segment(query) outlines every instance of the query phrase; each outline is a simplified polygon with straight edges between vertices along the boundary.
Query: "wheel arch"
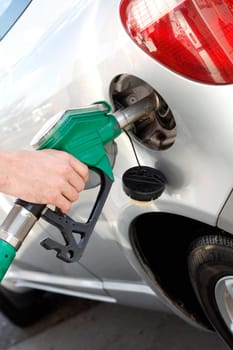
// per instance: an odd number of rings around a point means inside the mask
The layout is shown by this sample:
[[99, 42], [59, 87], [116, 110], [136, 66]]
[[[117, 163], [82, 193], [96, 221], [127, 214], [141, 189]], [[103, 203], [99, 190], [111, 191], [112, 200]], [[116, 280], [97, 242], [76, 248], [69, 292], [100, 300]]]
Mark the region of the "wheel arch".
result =
[[207, 233], [213, 235], [220, 231], [216, 228], [189, 218], [174, 214], [157, 212], [158, 213], [149, 213], [143, 214], [134, 219], [130, 226], [129, 235], [134, 252], [152, 283], [155, 279], [157, 285], [159, 285], [163, 292], [180, 311], [202, 327], [212, 331], [212, 327], [210, 324], [201, 307], [193, 290], [189, 276], [187, 262], [187, 256], [189, 247], [192, 242], [199, 237]]

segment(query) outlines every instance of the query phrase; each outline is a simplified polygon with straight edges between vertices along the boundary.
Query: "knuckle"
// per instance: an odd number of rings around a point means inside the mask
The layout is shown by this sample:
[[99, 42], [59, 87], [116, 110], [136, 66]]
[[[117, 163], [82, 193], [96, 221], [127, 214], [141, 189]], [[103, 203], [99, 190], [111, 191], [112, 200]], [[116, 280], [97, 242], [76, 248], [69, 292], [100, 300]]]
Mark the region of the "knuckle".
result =
[[64, 163], [61, 169], [61, 173], [66, 177], [68, 176], [71, 170], [70, 166], [68, 162], [64, 162]]
[[72, 157], [69, 153], [63, 151], [64, 160], [65, 159], [68, 161], [70, 161]]
[[61, 159], [68, 160], [70, 156], [69, 153], [65, 152], [67, 151], [60, 150], [56, 150], [57, 154], [60, 158]]
[[76, 173], [78, 173], [85, 181], [88, 177], [88, 175], [89, 171], [88, 166], [84, 163], [73, 157], [71, 157], [70, 162], [71, 166], [75, 169]]
[[66, 178], [60, 177], [57, 181], [57, 189], [61, 192], [63, 191], [66, 186], [67, 182], [65, 179]]

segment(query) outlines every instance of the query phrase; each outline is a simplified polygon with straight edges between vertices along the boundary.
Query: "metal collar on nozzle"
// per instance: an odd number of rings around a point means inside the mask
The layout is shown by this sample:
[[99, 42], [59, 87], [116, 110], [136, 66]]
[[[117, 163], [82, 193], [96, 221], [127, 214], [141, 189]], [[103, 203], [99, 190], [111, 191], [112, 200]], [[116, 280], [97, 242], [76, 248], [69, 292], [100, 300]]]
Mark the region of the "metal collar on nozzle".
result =
[[155, 98], [154, 95], [150, 95], [124, 109], [116, 111], [113, 115], [117, 120], [121, 128], [122, 129], [135, 122], [141, 118], [149, 114], [154, 110], [158, 110], [158, 103]]

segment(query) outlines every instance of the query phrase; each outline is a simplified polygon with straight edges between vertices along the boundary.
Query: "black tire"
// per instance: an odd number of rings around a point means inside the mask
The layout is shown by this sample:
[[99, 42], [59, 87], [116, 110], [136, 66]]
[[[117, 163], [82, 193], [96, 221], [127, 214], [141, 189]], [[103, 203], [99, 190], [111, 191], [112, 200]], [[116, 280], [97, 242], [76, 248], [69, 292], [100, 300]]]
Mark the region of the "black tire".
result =
[[[219, 235], [215, 235], [213, 236], [203, 236], [195, 241], [190, 248], [188, 256], [188, 266], [191, 282], [197, 297], [206, 315], [213, 327], [231, 349], [233, 349], [233, 330], [231, 330], [223, 315], [226, 310], [224, 305], [219, 305], [219, 295], [215, 296], [215, 289], [217, 284], [221, 284], [222, 278], [228, 278], [233, 281], [233, 238]], [[232, 316], [233, 314], [233, 306], [232, 308]], [[233, 304], [233, 296], [232, 299]]]
[[17, 326], [22, 327], [27, 327], [33, 325], [46, 315], [53, 309], [54, 305], [54, 301], [56, 298], [56, 294], [41, 292], [43, 291], [33, 290], [28, 292], [22, 293], [17, 293], [0, 286], [0, 310], [11, 322]]

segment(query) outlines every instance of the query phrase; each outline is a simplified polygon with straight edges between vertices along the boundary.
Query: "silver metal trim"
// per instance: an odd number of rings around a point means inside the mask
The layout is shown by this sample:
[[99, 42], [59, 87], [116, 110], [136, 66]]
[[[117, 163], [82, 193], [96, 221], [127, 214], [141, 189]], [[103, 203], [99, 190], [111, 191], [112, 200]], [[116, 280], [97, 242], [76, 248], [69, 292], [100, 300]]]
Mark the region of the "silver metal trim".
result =
[[17, 250], [20, 246], [24, 239], [36, 222], [37, 218], [30, 212], [23, 207], [16, 204], [12, 208], [0, 227], [0, 239], [1, 239], [11, 244]]
[[47, 121], [42, 127], [36, 134], [33, 138], [30, 143], [31, 146], [36, 149], [37, 148], [44, 142], [45, 142], [47, 138], [49, 133], [51, 133], [54, 128], [57, 124], [62, 118], [65, 114], [66, 110], [64, 110], [49, 118]]
[[103, 281], [104, 287], [104, 289], [108, 290], [126, 292], [141, 293], [156, 296], [155, 292], [148, 286], [144, 284], [140, 283], [135, 283], [119, 282], [107, 281]]
[[218, 281], [215, 287], [215, 297], [218, 308], [221, 315], [231, 333], [233, 334], [233, 276], [228, 276], [224, 277]]
[[[59, 276], [48, 274], [42, 272], [38, 272], [25, 270], [8, 271], [6, 278], [6, 282], [9, 282], [15, 286], [19, 288], [24, 287], [37, 289], [79, 297], [94, 300], [116, 303], [116, 299], [107, 294], [105, 295], [98, 294], [98, 291], [103, 292], [103, 282], [89, 279], [73, 278], [63, 276]], [[86, 291], [89, 289], [90, 292]]]
[[113, 114], [117, 120], [119, 125], [122, 129], [142, 118], [158, 108], [158, 101], [156, 101], [154, 94], [152, 95], [146, 96], [146, 97], [135, 103], [124, 109], [114, 112]]

